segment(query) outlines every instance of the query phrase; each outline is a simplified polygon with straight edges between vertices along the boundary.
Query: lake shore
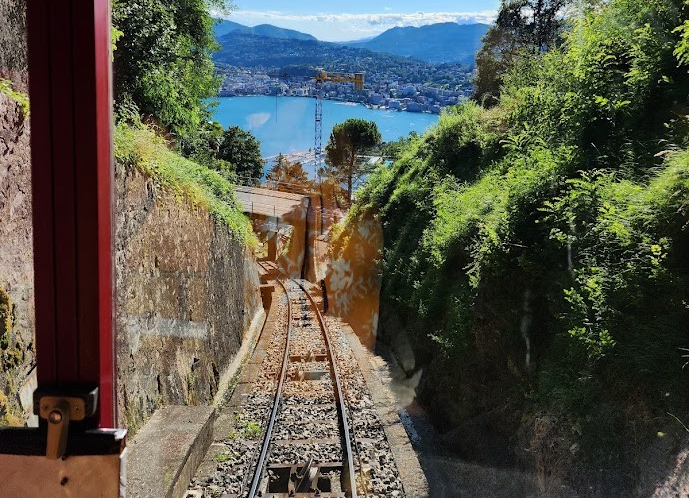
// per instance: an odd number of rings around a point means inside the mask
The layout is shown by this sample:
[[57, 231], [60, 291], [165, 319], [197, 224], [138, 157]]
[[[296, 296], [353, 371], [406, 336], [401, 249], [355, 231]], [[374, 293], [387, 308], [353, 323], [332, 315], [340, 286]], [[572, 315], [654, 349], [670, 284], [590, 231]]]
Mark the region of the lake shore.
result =
[[[303, 162], [305, 170], [314, 179], [316, 175], [313, 158], [309, 158], [315, 146], [315, 99], [306, 97], [282, 97], [249, 96], [245, 97], [218, 97], [218, 104], [213, 113], [213, 119], [225, 127], [238, 126], [252, 133], [261, 142], [261, 156], [267, 159], [266, 171], [274, 164], [275, 157], [281, 154], [292, 157]], [[437, 115], [368, 108], [362, 104], [341, 101], [323, 100], [323, 111], [322, 144], [324, 149], [335, 123], [342, 122], [349, 118], [360, 118], [376, 122], [383, 141], [390, 142], [406, 136], [413, 131], [421, 134], [436, 123], [439, 117]]]

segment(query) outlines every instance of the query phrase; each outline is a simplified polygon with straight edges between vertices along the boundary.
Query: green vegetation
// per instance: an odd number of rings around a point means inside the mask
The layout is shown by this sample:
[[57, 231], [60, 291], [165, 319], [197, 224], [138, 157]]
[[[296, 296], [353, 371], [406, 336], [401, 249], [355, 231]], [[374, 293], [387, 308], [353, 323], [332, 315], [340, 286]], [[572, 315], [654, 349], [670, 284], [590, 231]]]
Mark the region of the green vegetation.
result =
[[254, 421], [244, 419], [244, 415], [240, 414], [237, 422], [236, 429], [230, 431], [229, 438], [233, 440], [240, 437], [251, 440], [258, 439], [262, 432], [262, 429], [260, 424]]
[[[488, 105], [497, 103], [504, 74], [514, 66], [521, 58], [547, 50], [561, 42], [565, 21], [562, 16], [562, 11], [567, 5], [572, 4], [574, 0], [502, 0], [501, 5], [495, 25], [490, 28], [483, 39], [483, 44], [476, 57], [477, 75], [474, 82], [474, 99]], [[593, 0], [584, 0], [589, 5]]]
[[[660, 432], [684, 431], [676, 419], [689, 421], [688, 378], [685, 367], [689, 317], [689, 131], [687, 127], [689, 96], [689, 4], [676, 0], [611, 0], [566, 19], [570, 27], [550, 50], [523, 54], [503, 75], [498, 103], [488, 110], [470, 102], [444, 113], [435, 129], [402, 145], [391, 168], [380, 167], [359, 193], [349, 221], [373, 212], [379, 216], [384, 228], [382, 316], [399, 315], [426, 370], [419, 395], [439, 420], [454, 426], [491, 413], [491, 433], [507, 434], [503, 450], [515, 460], [589, 489], [577, 468], [626, 469], [630, 477], [624, 485], [633, 490], [639, 475], [639, 455]], [[463, 406], [453, 410], [441, 401], [453, 396], [442, 380], [451, 376]], [[556, 421], [545, 437], [536, 426], [545, 418]], [[396, 333], [383, 327], [382, 336]]]
[[4, 427], [8, 426], [13, 427], [20, 427], [24, 425], [23, 415], [11, 404], [7, 396], [4, 392], [0, 391], [0, 427]]
[[[4, 374], [4, 380], [3, 389], [0, 389], [0, 427], [7, 426], [22, 426], [25, 422], [17, 394], [18, 390], [17, 381], [17, 370], [26, 360], [26, 356], [31, 347], [24, 344], [21, 337], [13, 331], [16, 319], [16, 308], [8, 292], [0, 287], [0, 369]], [[12, 399], [7, 397], [12, 395]]]
[[142, 121], [168, 139], [181, 154], [231, 179], [235, 173], [248, 173], [261, 177], [262, 167], [258, 141], [251, 134], [235, 127], [224, 131], [220, 124], [209, 120], [214, 102], [210, 98], [216, 96], [220, 87], [221, 77], [216, 73], [211, 54], [220, 47], [214, 41], [213, 26], [217, 21], [211, 17], [209, 8], [229, 10], [231, 3], [225, 0], [146, 0], [139, 2], [113, 0], [114, 94], [118, 121], [136, 126]]
[[9, 295], [5, 290], [0, 288], [0, 349], [6, 350], [9, 345], [9, 339], [12, 331], [14, 319], [14, 306]]
[[143, 0], [135, 2], [114, 0], [112, 5], [114, 34], [114, 93], [117, 106], [135, 106], [142, 115], [149, 116], [177, 137], [194, 136], [201, 123], [209, 118], [208, 105], [204, 100], [216, 95], [221, 81], [215, 74], [210, 54], [217, 48], [213, 35], [214, 21], [209, 12], [210, 7], [225, 8], [227, 3], [222, 0]]
[[218, 153], [218, 158], [231, 164], [234, 165], [234, 172], [256, 179], [262, 178], [263, 172], [264, 162], [261, 155], [259, 143], [251, 133], [236, 126], [230, 126], [223, 132], [219, 146]]
[[266, 177], [266, 185], [274, 189], [282, 191], [309, 193], [314, 188], [314, 184], [309, 180], [306, 172], [303, 168], [302, 163], [298, 161], [292, 162], [280, 153], [276, 158]]
[[254, 244], [255, 240], [249, 223], [239, 207], [232, 185], [225, 177], [207, 167], [184, 158], [169, 149], [164, 139], [156, 135], [145, 126], [133, 126], [121, 123], [115, 127], [114, 146], [116, 159], [125, 166], [135, 168], [148, 175], [158, 184], [181, 199], [208, 210], [215, 219], [229, 227], [234, 235]]
[[242, 432], [244, 436], [248, 439], [256, 439], [260, 436], [262, 431], [261, 427], [258, 423], [253, 421], [249, 421], [242, 426]]
[[224, 463], [233, 460], [238, 456], [236, 453], [232, 452], [230, 453], [222, 453], [218, 454], [213, 457], [213, 460], [218, 463]]
[[29, 99], [28, 95], [20, 92], [15, 91], [12, 86], [12, 82], [6, 79], [0, 78], [0, 93], [4, 94], [15, 101], [19, 104], [24, 118], [28, 118], [30, 109]]
[[328, 166], [325, 173], [339, 182], [347, 185], [347, 199], [351, 201], [353, 182], [367, 172], [366, 165], [359, 157], [364, 152], [380, 144], [381, 140], [381, 135], [375, 122], [357, 118], [351, 118], [334, 126], [325, 149], [326, 160]]
[[195, 134], [183, 137], [177, 142], [179, 151], [186, 157], [196, 162], [204, 165], [219, 172], [228, 178], [232, 178], [233, 166], [225, 161], [219, 159], [218, 154], [223, 137], [224, 128], [220, 124], [214, 121], [207, 121], [201, 124]]

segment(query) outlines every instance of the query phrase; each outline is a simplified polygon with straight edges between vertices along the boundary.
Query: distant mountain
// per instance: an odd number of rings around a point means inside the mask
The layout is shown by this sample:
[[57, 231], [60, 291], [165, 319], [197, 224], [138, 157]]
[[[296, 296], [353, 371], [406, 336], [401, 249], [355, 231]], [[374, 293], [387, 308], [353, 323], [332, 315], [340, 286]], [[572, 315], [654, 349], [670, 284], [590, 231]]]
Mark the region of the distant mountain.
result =
[[304, 40], [280, 38], [273, 38], [249, 34], [241, 30], [234, 30], [217, 39], [222, 48], [212, 56], [217, 63], [248, 68], [257, 67], [269, 67], [278, 68], [288, 66], [295, 66], [328, 67], [331, 71], [339, 69], [331, 65], [339, 59], [349, 61], [351, 65], [346, 72], [361, 71], [369, 69], [369, 65], [381, 60], [392, 61], [396, 64], [416, 64], [427, 65], [427, 63], [389, 54], [380, 54], [365, 49], [357, 48], [326, 42], [321, 42], [315, 39]]
[[258, 25], [252, 28], [247, 28], [240, 30], [241, 32], [258, 36], [263, 36], [271, 38], [303, 40], [316, 40], [316, 38], [311, 35], [294, 30], [282, 28], [267, 24], [261, 24], [263, 25]]
[[254, 27], [249, 27], [241, 24], [226, 20], [221, 20], [214, 25], [214, 32], [216, 39], [226, 35], [232, 32], [237, 32], [250, 35], [262, 36], [271, 38], [284, 39], [307, 40], [317, 40], [312, 35], [289, 29], [281, 28], [267, 24], [258, 25]]
[[399, 80], [408, 83], [430, 83], [451, 88], [467, 84], [470, 78], [467, 68], [456, 64], [445, 64], [437, 65], [427, 62], [385, 53], [374, 52], [369, 50], [320, 41], [278, 38], [272, 38], [248, 34], [240, 30], [234, 30], [217, 39], [221, 47], [212, 57], [221, 71], [227, 66], [284, 72], [294, 76], [312, 74], [315, 67], [323, 67], [332, 72], [366, 72], [367, 81], [378, 79], [389, 81]]
[[339, 45], [354, 45], [361, 44], [372, 40], [377, 37], [375, 36], [371, 36], [367, 37], [361, 38], [354, 40], [345, 41], [341, 41], [333, 42]]
[[222, 19], [216, 19], [216, 22], [213, 27], [214, 35], [216, 39], [235, 30], [247, 28], [247, 26], [231, 21], [226, 20]]
[[473, 24], [463, 25], [449, 22], [428, 25], [419, 27], [398, 27], [388, 30], [371, 40], [365, 41], [351, 42], [347, 44], [349, 46], [414, 58], [435, 63], [458, 63], [466, 65], [472, 65], [475, 59], [475, 55], [482, 45], [481, 39], [490, 27], [484, 24]]

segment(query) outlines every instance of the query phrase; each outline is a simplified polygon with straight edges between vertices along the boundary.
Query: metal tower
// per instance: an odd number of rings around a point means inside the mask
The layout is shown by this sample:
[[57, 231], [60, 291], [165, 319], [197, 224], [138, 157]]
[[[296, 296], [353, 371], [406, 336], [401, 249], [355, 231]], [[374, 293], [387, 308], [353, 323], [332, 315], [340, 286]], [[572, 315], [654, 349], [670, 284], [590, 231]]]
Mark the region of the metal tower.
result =
[[364, 73], [342, 74], [344, 73], [328, 73], [322, 69], [317, 69], [315, 79], [316, 96], [315, 117], [314, 150], [315, 170], [317, 171], [321, 167], [323, 154], [322, 143], [322, 122], [323, 110], [322, 103], [323, 99], [322, 90], [322, 85], [324, 81], [343, 82], [353, 82], [355, 91], [362, 91], [365, 78]]
[[315, 122], [314, 149], [315, 171], [318, 172], [322, 163], [322, 116], [323, 112], [322, 107], [322, 80], [316, 78], [316, 85], [315, 83], [316, 93]]

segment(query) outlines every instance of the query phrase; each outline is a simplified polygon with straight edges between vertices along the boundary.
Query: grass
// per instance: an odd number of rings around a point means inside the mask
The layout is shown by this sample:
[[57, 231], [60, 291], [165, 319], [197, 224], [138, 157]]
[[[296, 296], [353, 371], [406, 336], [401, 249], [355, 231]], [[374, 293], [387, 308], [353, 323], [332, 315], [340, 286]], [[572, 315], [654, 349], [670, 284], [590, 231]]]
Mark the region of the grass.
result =
[[169, 149], [165, 141], [146, 127], [135, 127], [119, 123], [115, 126], [114, 149], [116, 160], [127, 167], [134, 168], [151, 177], [156, 184], [177, 197], [178, 201], [183, 201], [207, 210], [215, 220], [229, 228], [232, 235], [254, 247], [258, 244], [248, 220], [243, 214], [235, 195], [232, 184], [217, 172], [197, 163], [182, 157]]
[[240, 417], [237, 421], [236, 429], [232, 429], [228, 435], [229, 439], [235, 440], [241, 437], [245, 439], [253, 440], [259, 438], [262, 432], [262, 428], [260, 424], [254, 421], [248, 420], [243, 420], [243, 415], [240, 415]]
[[221, 453], [221, 454], [214, 455], [213, 460], [218, 463], [224, 463], [229, 461], [233, 459], [237, 456], [235, 453]]
[[250, 439], [257, 439], [260, 435], [262, 431], [261, 426], [257, 423], [253, 421], [248, 421], [243, 423], [241, 427], [242, 432], [245, 438]]

